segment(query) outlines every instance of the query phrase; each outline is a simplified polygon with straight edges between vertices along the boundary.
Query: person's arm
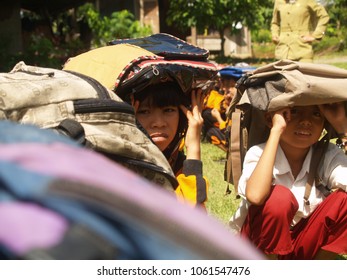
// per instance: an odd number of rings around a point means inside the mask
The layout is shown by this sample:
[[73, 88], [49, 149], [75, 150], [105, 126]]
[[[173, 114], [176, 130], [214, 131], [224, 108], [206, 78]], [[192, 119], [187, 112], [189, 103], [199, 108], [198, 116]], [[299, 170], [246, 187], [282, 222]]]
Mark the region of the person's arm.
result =
[[269, 195], [271, 190], [273, 175], [273, 170], [275, 162], [276, 155], [282, 133], [285, 130], [287, 121], [289, 121], [290, 117], [290, 112], [289, 108], [279, 110], [272, 114], [272, 125], [269, 136], [262, 154], [253, 172], [248, 180], [246, 184], [246, 197], [248, 201], [252, 204], [257, 205], [262, 205], [265, 201]]
[[201, 145], [200, 141], [202, 128], [203, 124], [203, 119], [201, 113], [202, 111], [204, 98], [202, 94], [200, 89], [198, 90], [193, 90], [191, 96], [192, 102], [192, 106], [190, 111], [185, 106], [181, 105], [180, 107], [183, 112], [186, 116], [188, 120], [188, 128], [185, 137], [186, 156], [188, 160], [189, 159], [201, 160], [201, 150], [200, 145]]
[[211, 115], [216, 119], [219, 124], [223, 123], [224, 121], [222, 117], [220, 111], [219, 113], [218, 109], [214, 108], [211, 111]]
[[188, 201], [194, 205], [200, 205], [204, 206], [204, 203], [207, 199], [208, 185], [208, 181], [203, 175], [203, 166], [201, 160], [201, 144], [200, 140], [203, 121], [201, 114], [202, 111], [204, 98], [200, 90], [192, 90], [192, 106], [190, 111], [185, 106], [181, 105], [180, 107], [188, 119], [188, 127], [185, 138], [186, 158], [183, 164], [183, 168], [182, 173], [177, 178], [179, 185], [175, 193], [185, 201]]
[[277, 2], [276, 0], [274, 6], [273, 11], [271, 23], [271, 27], [272, 41], [277, 44], [279, 42], [280, 30], [280, 16], [279, 12], [277, 8]]
[[207, 196], [209, 184], [207, 178], [203, 176], [203, 166], [202, 161], [196, 160], [185, 160], [183, 164], [182, 174], [178, 175], [177, 180], [179, 184], [175, 191], [178, 199], [185, 203], [186, 202], [194, 206], [198, 205], [204, 207], [204, 204], [207, 200]]
[[324, 35], [330, 18], [325, 8], [314, 0], [312, 2], [311, 0], [309, 5], [313, 15], [314, 15], [313, 22], [315, 23], [315, 27], [311, 35], [315, 40], [320, 40]]

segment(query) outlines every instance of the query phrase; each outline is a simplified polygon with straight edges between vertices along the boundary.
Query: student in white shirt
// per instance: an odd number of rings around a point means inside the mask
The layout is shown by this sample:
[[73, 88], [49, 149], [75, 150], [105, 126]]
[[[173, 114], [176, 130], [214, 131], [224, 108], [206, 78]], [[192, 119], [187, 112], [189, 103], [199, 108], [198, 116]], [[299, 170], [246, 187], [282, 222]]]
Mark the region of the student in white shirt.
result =
[[[347, 155], [334, 144], [330, 142], [324, 157], [323, 163], [318, 170], [324, 185], [336, 190], [326, 197], [318, 190], [314, 184], [308, 199], [309, 204], [304, 202], [305, 187], [308, 177], [310, 163], [314, 145], [319, 139], [324, 127], [324, 122], [328, 121], [338, 134], [342, 143], [347, 143], [347, 119], [343, 102], [334, 104], [315, 106], [305, 106], [281, 109], [265, 115], [270, 129], [270, 134], [267, 142], [250, 148], [245, 157], [242, 175], [239, 182], [239, 193], [243, 199], [238, 210], [230, 221], [230, 226], [234, 229], [240, 231], [241, 235], [249, 239], [271, 259], [334, 259], [338, 254], [347, 254]], [[347, 147], [343, 145], [345, 152]]]

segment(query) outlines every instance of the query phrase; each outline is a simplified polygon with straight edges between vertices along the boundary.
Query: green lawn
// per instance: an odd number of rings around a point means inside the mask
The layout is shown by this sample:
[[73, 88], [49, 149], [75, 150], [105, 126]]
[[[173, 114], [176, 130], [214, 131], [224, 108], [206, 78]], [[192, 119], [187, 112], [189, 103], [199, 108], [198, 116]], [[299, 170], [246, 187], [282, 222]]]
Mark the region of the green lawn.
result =
[[209, 193], [208, 197], [207, 208], [210, 214], [216, 217], [226, 224], [229, 219], [234, 212], [237, 208], [239, 201], [235, 199], [235, 195], [233, 189], [233, 185], [229, 186], [232, 191], [232, 194], [224, 195], [228, 184], [224, 180], [224, 170], [226, 155], [226, 153], [214, 145], [206, 142], [202, 142], [202, 159], [204, 166], [204, 174], [208, 179], [210, 183]]

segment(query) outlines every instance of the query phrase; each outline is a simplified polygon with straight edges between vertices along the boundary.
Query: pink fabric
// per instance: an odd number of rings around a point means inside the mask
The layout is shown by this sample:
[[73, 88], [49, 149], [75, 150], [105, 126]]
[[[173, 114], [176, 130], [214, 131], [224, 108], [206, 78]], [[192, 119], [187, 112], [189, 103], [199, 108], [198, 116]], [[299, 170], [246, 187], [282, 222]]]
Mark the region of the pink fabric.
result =
[[277, 184], [273, 189], [267, 201], [261, 206], [250, 206], [249, 212], [241, 231], [241, 235], [251, 240], [254, 245], [267, 254], [275, 254], [279, 255], [279, 259], [313, 259], [320, 248], [339, 254], [347, 254], [347, 193], [341, 190], [336, 191], [323, 201], [307, 219], [302, 219], [291, 231], [290, 223], [298, 207], [297, 201], [288, 189]]
[[0, 244], [5, 244], [12, 251], [20, 255], [24, 254], [32, 249], [43, 248], [48, 248], [59, 243], [67, 229], [68, 224], [64, 217], [50, 210], [31, 203], [17, 202], [4, 202], [0, 204]]

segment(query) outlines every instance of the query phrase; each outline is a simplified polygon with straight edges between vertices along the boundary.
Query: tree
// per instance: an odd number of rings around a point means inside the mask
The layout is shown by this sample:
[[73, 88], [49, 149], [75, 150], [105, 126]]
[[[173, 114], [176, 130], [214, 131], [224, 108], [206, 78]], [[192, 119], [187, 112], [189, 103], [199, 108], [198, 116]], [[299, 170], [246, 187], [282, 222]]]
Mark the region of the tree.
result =
[[199, 33], [203, 33], [204, 29], [209, 28], [217, 31], [221, 40], [221, 55], [224, 56], [224, 34], [227, 29], [230, 29], [231, 35], [239, 32], [239, 26], [243, 25], [252, 28], [259, 28], [264, 22], [264, 7], [273, 8], [273, 0], [187, 0], [178, 0], [170, 2], [167, 22], [169, 25], [173, 25], [184, 31], [192, 27], [196, 27]]
[[324, 36], [322, 40], [316, 44], [315, 49], [321, 51], [331, 50], [337, 51], [341, 51], [346, 49], [347, 34], [347, 0], [320, 0], [321, 4], [324, 5], [330, 17], [329, 23], [326, 32], [326, 36]]
[[96, 10], [92, 4], [88, 3], [79, 8], [77, 13], [80, 22], [86, 23], [91, 30], [93, 39], [92, 46], [97, 47], [105, 45], [110, 41], [117, 38], [133, 38], [146, 36], [152, 33], [150, 26], [142, 26], [138, 20], [135, 20], [135, 16], [130, 12], [128, 10], [124, 10], [112, 13], [110, 17], [102, 16]]
[[341, 32], [343, 33], [347, 31], [346, 29], [347, 23], [347, 0], [332, 0], [328, 1], [324, 1], [327, 2], [325, 5], [330, 17], [330, 20], [329, 25], [337, 32]]

